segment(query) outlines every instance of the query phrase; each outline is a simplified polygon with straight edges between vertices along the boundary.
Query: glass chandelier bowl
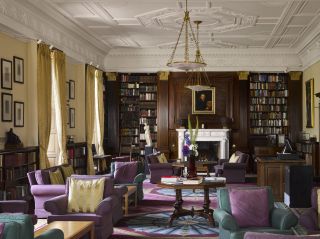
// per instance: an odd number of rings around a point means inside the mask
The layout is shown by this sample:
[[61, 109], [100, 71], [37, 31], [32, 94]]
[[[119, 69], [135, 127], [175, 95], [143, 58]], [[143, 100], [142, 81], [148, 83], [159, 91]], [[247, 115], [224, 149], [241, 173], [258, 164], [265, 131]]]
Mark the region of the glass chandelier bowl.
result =
[[[186, 8], [184, 18], [179, 33], [178, 38], [172, 53], [167, 64], [168, 67], [172, 67], [181, 70], [188, 71], [201, 68], [206, 66], [206, 64], [203, 59], [201, 55], [197, 38], [195, 36], [190, 20], [190, 14], [188, 10], [187, 0], [186, 1]], [[185, 42], [184, 45], [184, 59], [180, 60], [175, 60], [175, 54], [181, 38], [183, 31], [184, 33]], [[192, 60], [191, 62], [189, 55], [189, 48], [190, 44], [194, 44], [196, 48], [196, 52], [198, 55], [193, 62]], [[189, 34], [191, 34], [191, 37], [189, 37]]]

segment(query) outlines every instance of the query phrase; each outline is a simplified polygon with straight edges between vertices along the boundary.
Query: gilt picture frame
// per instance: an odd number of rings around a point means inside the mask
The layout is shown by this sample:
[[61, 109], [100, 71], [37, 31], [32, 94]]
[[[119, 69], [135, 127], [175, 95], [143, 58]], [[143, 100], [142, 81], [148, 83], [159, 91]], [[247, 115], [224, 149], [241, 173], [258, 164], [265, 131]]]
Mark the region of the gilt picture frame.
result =
[[306, 100], [305, 105], [306, 103], [306, 128], [313, 128], [314, 126], [314, 80], [313, 78], [305, 82], [305, 86]]
[[215, 114], [215, 88], [213, 88], [211, 89], [199, 91], [192, 91], [192, 114]]

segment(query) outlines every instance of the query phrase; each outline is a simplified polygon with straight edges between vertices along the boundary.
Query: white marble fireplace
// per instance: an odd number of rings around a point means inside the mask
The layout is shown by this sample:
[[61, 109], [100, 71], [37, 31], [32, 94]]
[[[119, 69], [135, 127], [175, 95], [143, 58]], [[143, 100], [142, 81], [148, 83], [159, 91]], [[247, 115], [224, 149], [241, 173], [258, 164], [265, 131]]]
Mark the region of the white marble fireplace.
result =
[[[220, 142], [219, 149], [219, 159], [228, 159], [229, 157], [229, 135], [230, 129], [199, 129], [198, 134], [196, 141], [201, 142]], [[175, 129], [178, 133], [178, 158], [183, 160], [182, 149], [184, 141], [184, 133], [189, 130], [185, 129]]]

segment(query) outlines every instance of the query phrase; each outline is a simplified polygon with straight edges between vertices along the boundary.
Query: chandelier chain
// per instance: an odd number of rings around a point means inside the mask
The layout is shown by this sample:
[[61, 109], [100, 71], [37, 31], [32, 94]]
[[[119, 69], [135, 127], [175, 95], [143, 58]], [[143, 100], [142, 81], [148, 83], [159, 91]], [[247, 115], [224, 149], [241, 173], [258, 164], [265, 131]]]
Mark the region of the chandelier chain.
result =
[[168, 63], [172, 63], [173, 61], [173, 59], [175, 55], [177, 48], [178, 45], [181, 37], [183, 28], [185, 24], [185, 23], [184, 21], [180, 29], [179, 33], [178, 38], [173, 51], [169, 59]]

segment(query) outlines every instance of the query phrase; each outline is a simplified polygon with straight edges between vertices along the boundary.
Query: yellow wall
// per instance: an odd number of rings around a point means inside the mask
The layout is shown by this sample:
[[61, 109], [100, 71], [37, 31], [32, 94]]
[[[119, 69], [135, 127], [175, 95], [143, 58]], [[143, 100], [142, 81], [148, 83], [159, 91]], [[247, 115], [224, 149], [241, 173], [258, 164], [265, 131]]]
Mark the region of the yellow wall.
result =
[[34, 122], [36, 115], [32, 114], [29, 118], [29, 112], [34, 110], [35, 106], [33, 104], [34, 100], [36, 96], [36, 88], [34, 88], [34, 84], [36, 81], [36, 66], [34, 65], [36, 62], [29, 59], [36, 57], [36, 49], [35, 44], [23, 42], [10, 37], [4, 34], [0, 33], [0, 57], [8, 60], [13, 61], [13, 56], [17, 56], [24, 59], [24, 84], [15, 83], [12, 79], [12, 90], [0, 89], [1, 94], [4, 93], [9, 93], [13, 95], [13, 99], [12, 106], [14, 106], [14, 101], [20, 101], [24, 102], [24, 127], [15, 127], [13, 122], [14, 118], [14, 108], [12, 108], [12, 122], [2, 122], [0, 119], [0, 148], [3, 148], [6, 135], [4, 134], [11, 128], [13, 128], [13, 131], [18, 135], [25, 146], [37, 145], [38, 141], [34, 136], [35, 136], [34, 132], [31, 133], [30, 131], [38, 127], [34, 128]]
[[66, 77], [67, 81], [71, 80], [75, 80], [75, 99], [68, 100], [68, 94], [67, 97], [68, 103], [70, 108], [75, 108], [75, 128], [70, 128], [68, 124], [67, 129], [67, 134], [75, 136], [75, 142], [85, 142], [85, 64], [74, 63], [71, 59], [67, 58], [66, 67], [66, 72], [67, 76]]
[[315, 105], [314, 112], [314, 128], [306, 128], [306, 107], [305, 103], [306, 101], [305, 82], [310, 79], [314, 78], [314, 93], [316, 93], [320, 92], [320, 61], [319, 61], [308, 68], [303, 72], [303, 130], [308, 133], [312, 136], [316, 136], [318, 141], [319, 141], [319, 107], [318, 109], [319, 103], [319, 99], [316, 97], [314, 97], [314, 107]]

